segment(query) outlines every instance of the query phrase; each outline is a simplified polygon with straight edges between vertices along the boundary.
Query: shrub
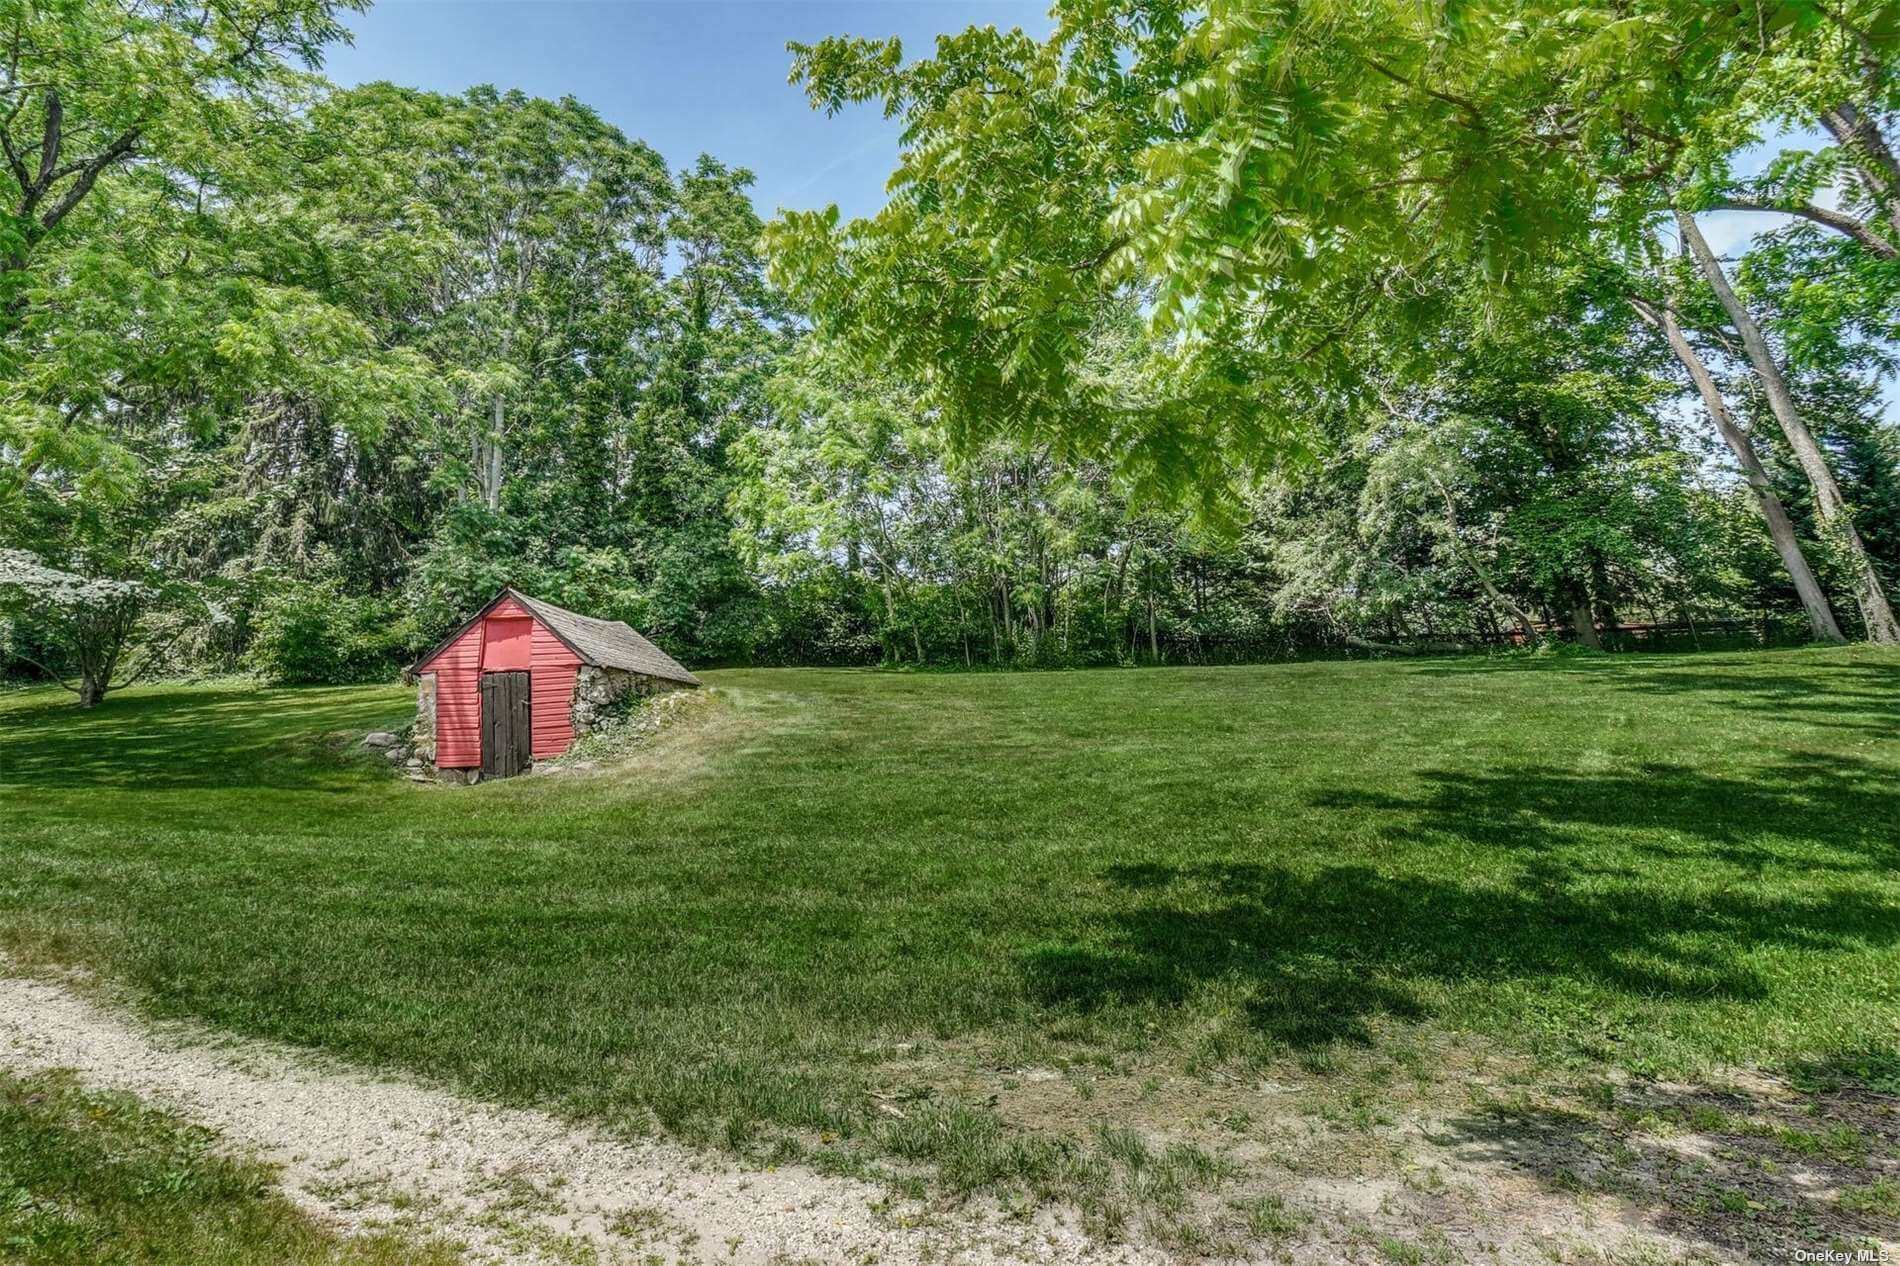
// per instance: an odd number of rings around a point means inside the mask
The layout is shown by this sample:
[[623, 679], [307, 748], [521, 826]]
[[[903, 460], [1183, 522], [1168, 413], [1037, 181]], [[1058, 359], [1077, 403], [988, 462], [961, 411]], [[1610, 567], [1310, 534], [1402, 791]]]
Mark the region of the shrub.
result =
[[253, 614], [253, 637], [247, 656], [248, 665], [271, 684], [345, 683], [386, 678], [402, 663], [408, 642], [408, 625], [394, 601], [343, 593], [334, 581], [283, 584], [267, 593]]

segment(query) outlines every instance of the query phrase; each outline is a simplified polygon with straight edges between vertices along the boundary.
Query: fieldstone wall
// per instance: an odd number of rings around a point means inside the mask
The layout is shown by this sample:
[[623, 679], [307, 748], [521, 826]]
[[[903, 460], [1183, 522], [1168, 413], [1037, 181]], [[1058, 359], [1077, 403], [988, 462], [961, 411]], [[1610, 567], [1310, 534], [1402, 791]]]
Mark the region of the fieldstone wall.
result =
[[416, 718], [412, 729], [409, 747], [411, 755], [423, 766], [434, 766], [436, 751], [436, 700], [437, 678], [434, 673], [420, 674], [417, 680], [417, 703]]
[[597, 730], [605, 720], [621, 710], [620, 706], [630, 695], [645, 698], [660, 695], [681, 688], [674, 683], [622, 670], [583, 665], [578, 670], [571, 712], [571, 720], [576, 737]]

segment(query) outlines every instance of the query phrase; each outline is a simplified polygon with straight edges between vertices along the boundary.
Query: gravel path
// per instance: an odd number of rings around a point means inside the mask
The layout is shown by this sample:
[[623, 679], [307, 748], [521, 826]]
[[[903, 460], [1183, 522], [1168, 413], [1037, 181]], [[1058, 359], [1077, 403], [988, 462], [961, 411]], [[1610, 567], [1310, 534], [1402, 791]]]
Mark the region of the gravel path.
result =
[[922, 1206], [889, 1203], [883, 1189], [790, 1167], [751, 1173], [668, 1144], [619, 1141], [540, 1113], [499, 1108], [407, 1080], [374, 1076], [287, 1048], [249, 1042], [214, 1042], [206, 1034], [179, 1026], [154, 1027], [111, 1011], [57, 983], [11, 977], [0, 970], [0, 1064], [18, 1073], [71, 1068], [86, 1085], [130, 1092], [216, 1130], [234, 1147], [281, 1166], [283, 1187], [299, 1205], [344, 1230], [396, 1224], [460, 1242], [474, 1261], [726, 1262], [759, 1264], [874, 1262], [885, 1264], [1111, 1263], [1122, 1266], [1161, 1260], [1133, 1249], [1101, 1250], [1051, 1214], [1025, 1224], [975, 1205], [936, 1215]]

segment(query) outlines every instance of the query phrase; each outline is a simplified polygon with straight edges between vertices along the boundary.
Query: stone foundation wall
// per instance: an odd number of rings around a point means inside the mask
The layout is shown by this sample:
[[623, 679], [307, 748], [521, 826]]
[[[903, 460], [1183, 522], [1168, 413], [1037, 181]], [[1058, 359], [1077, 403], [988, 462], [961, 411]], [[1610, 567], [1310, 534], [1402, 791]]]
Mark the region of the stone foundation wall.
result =
[[571, 721], [577, 737], [593, 731], [630, 695], [645, 699], [682, 688], [673, 683], [631, 672], [583, 665], [578, 670], [571, 711]]
[[420, 674], [417, 680], [417, 704], [416, 717], [410, 737], [409, 750], [425, 766], [434, 766], [436, 751], [436, 700], [437, 678], [434, 673]]

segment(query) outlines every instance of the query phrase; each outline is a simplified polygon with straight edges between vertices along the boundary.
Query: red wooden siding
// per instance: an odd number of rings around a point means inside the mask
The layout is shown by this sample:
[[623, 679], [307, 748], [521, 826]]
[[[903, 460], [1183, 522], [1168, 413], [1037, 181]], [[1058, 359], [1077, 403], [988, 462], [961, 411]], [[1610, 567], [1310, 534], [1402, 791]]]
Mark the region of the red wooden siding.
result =
[[420, 667], [422, 671], [433, 671], [437, 678], [436, 705], [436, 764], [443, 768], [472, 768], [480, 765], [480, 732], [479, 667], [483, 633], [482, 625], [477, 623]]
[[532, 669], [531, 638], [533, 619], [492, 615], [484, 623], [484, 643], [482, 666], [484, 672]]
[[572, 726], [571, 705], [580, 658], [539, 621], [534, 621], [531, 638], [532, 661], [531, 679], [533, 743], [532, 754], [537, 759], [559, 755], [571, 745], [575, 737]]
[[560, 755], [572, 742], [571, 701], [580, 659], [563, 642], [510, 597], [417, 669], [436, 673], [436, 764], [443, 768], [478, 768], [481, 762], [479, 678], [483, 670], [527, 668], [530, 673], [532, 710], [532, 755], [538, 759]]

